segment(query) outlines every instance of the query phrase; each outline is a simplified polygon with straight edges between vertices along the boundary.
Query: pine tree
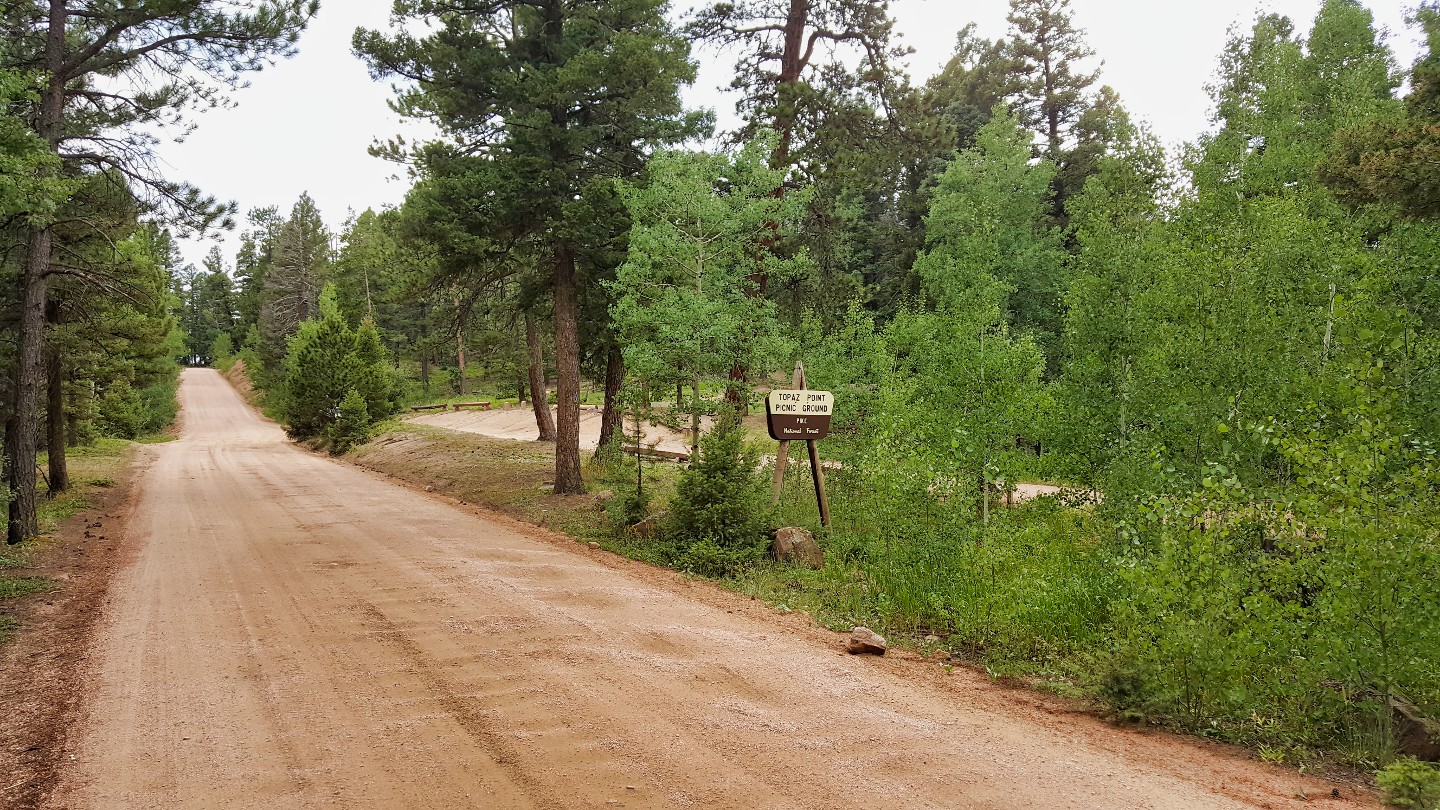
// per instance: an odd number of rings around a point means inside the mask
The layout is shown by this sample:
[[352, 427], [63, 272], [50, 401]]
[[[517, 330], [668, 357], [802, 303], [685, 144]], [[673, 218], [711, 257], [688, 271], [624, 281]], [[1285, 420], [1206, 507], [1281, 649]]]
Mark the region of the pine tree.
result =
[[947, 119], [954, 128], [956, 151], [973, 147], [978, 130], [990, 120], [995, 107], [1005, 101], [1012, 89], [1013, 78], [1008, 45], [1005, 40], [993, 41], [975, 36], [975, 23], [969, 23], [958, 33], [954, 54], [942, 69], [926, 83], [926, 101]]
[[1440, 217], [1440, 141], [1440, 7], [1428, 3], [1416, 10], [1414, 19], [1424, 33], [1427, 49], [1411, 70], [1410, 93], [1405, 99], [1404, 117], [1373, 118], [1369, 121], [1351, 122], [1340, 131], [1319, 168], [1319, 178], [1352, 208], [1375, 204], [1392, 208], [1407, 217], [1431, 219]]
[[489, 222], [482, 233], [516, 242], [533, 236], [537, 256], [549, 274], [554, 310], [558, 406], [555, 493], [583, 493], [579, 448], [580, 340], [582, 261], [596, 217], [614, 210], [597, 202], [609, 193], [610, 180], [639, 173], [647, 150], [695, 132], [699, 119], [682, 115], [678, 88], [695, 76], [686, 42], [668, 26], [660, 0], [532, 0], [484, 0], [454, 12], [424, 2], [404, 1], [396, 5], [397, 29], [414, 20], [432, 27], [423, 37], [358, 30], [354, 42], [376, 76], [414, 77], [421, 83], [402, 91], [395, 105], [405, 115], [431, 119], [461, 148], [486, 154], [490, 176], [471, 199]]
[[[726, 48], [742, 49], [731, 88], [743, 92], [737, 106], [747, 122], [740, 136], [747, 140], [764, 129], [779, 134], [771, 158], [772, 169], [787, 167], [808, 152], [807, 144], [815, 135], [814, 126], [837, 108], [835, 96], [859, 96], [883, 104], [897, 76], [892, 63], [907, 52], [890, 44], [893, 22], [888, 15], [888, 3], [869, 0], [748, 0], [718, 3], [700, 8], [687, 26], [688, 33], [697, 40]], [[863, 68], [852, 72], [838, 56], [848, 46], [862, 60]], [[815, 59], [829, 54], [828, 62]]]
[[[334, 288], [328, 285], [318, 301], [319, 317], [303, 322], [295, 336], [290, 339], [284, 362], [284, 383], [278, 397], [278, 408], [292, 437], [300, 439], [329, 435], [341, 413], [342, 402], [350, 393], [358, 396], [363, 404], [368, 425], [393, 413], [393, 389], [389, 374], [389, 359], [372, 322], [365, 322], [359, 330], [352, 330], [339, 311]], [[353, 426], [347, 426], [345, 435], [354, 436]]]
[[300, 324], [318, 314], [318, 301], [331, 259], [330, 236], [309, 193], [303, 193], [292, 208], [290, 216], [279, 229], [274, 246], [273, 259], [265, 272], [259, 323], [262, 338], [261, 357], [268, 369], [278, 367], [284, 355], [285, 341], [298, 331]]
[[1083, 72], [1079, 64], [1095, 55], [1085, 42], [1082, 31], [1073, 26], [1069, 0], [1011, 0], [1008, 18], [1012, 33], [1006, 47], [1013, 77], [1010, 98], [1024, 125], [1037, 132], [1045, 145], [1044, 153], [1056, 162], [1087, 105], [1087, 92], [1098, 77], [1098, 72]]

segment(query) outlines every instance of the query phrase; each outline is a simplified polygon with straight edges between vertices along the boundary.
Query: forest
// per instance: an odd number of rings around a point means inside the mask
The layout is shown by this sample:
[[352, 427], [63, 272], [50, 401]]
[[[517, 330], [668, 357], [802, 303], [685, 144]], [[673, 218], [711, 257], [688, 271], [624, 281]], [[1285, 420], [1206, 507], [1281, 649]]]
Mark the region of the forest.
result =
[[[1440, 281], [1440, 5], [1422, 2], [1411, 17], [1426, 46], [1414, 65], [1400, 65], [1358, 0], [1325, 0], [1308, 28], [1269, 13], [1233, 29], [1213, 74], [1211, 129], [1169, 150], [1109, 86], [1066, 0], [1010, 0], [1009, 33], [990, 41], [967, 25], [940, 73], [913, 84], [884, 1], [739, 0], [675, 16], [661, 0], [397, 0], [389, 30], [356, 30], [352, 45], [375, 81], [395, 84], [394, 110], [434, 126], [433, 141], [377, 140], [372, 152], [405, 167], [414, 183], [401, 206], [353, 215], [333, 233], [310, 197], [244, 213], [155, 170], [156, 131], [185, 129], [194, 110], [226, 100], [245, 72], [291, 53], [316, 4], [302, 1], [139, 3], [7, 3], [0, 60], [0, 303], [9, 541], [36, 535], [36, 503], [67, 486], [65, 455], [99, 436], [143, 437], [171, 424], [178, 365], [241, 366], [290, 435], [343, 454], [408, 405], [474, 399], [532, 403], [538, 438], [553, 442], [555, 498], [613, 486], [616, 531], [662, 510], [669, 518], [641, 555], [707, 576], [743, 579], [762, 567], [773, 528], [813, 517], [814, 499], [768, 506], [768, 473], [742, 419], [803, 360], [810, 387], [836, 393], [836, 425], [824, 445], [837, 517], [821, 535], [826, 568], [794, 576], [833, 616], [941, 643], [959, 658], [1091, 697], [1121, 720], [1153, 722], [1256, 747], [1266, 759], [1304, 764], [1322, 759], [1377, 770], [1440, 793], [1440, 777], [1409, 760], [1440, 757], [1440, 517]], [[648, 473], [614, 449], [640, 421], [697, 427], [714, 423], [692, 464]], [[713, 142], [714, 114], [681, 103], [700, 58], [733, 58], [739, 127]], [[186, 266], [176, 238], [230, 225], [242, 229], [239, 251]], [[1062, 493], [1010, 510], [998, 504], [1018, 480], [1061, 485]], [[601, 448], [590, 458], [578, 442], [581, 401], [603, 409]]]

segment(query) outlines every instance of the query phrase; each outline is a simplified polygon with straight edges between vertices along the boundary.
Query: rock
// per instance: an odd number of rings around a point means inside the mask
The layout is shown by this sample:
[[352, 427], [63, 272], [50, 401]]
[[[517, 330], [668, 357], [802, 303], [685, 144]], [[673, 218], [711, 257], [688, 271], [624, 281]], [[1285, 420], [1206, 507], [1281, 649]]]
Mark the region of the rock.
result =
[[1407, 700], [1398, 696], [1392, 696], [1390, 701], [1397, 749], [1399, 753], [1422, 761], [1435, 762], [1440, 761], [1440, 722], [1423, 715], [1419, 708]]
[[863, 654], [884, 655], [888, 646], [884, 638], [868, 628], [862, 626], [858, 626], [853, 629], [846, 648], [850, 654]]
[[776, 530], [771, 552], [776, 560], [805, 566], [817, 570], [824, 567], [824, 554], [816, 542], [811, 532], [803, 528], [795, 527], [787, 527]]
[[600, 491], [596, 496], [595, 505], [597, 511], [605, 511], [609, 503], [614, 497], [613, 491], [608, 490]]
[[[1388, 697], [1392, 723], [1392, 730], [1396, 751], [1401, 755], [1413, 757], [1421, 761], [1440, 762], [1440, 721], [1425, 715], [1418, 706], [1403, 695], [1392, 693]], [[1374, 686], [1367, 685], [1349, 694], [1352, 700], [1372, 702], [1380, 705], [1388, 701]]]
[[601, 548], [600, 543], [592, 541], [587, 544], [591, 549], [595, 549], [597, 550]]
[[636, 537], [644, 539], [653, 539], [661, 534], [663, 523], [668, 516], [668, 512], [662, 512], [647, 517], [631, 527], [630, 532]]

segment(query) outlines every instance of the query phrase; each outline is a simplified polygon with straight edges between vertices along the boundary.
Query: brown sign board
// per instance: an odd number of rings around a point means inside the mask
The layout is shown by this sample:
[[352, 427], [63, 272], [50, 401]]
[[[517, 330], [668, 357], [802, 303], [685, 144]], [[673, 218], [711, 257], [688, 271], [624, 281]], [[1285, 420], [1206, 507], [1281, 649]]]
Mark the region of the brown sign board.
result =
[[833, 411], [833, 395], [827, 391], [797, 390], [776, 390], [769, 393], [766, 402], [767, 426], [771, 438], [780, 441], [813, 441], [825, 438], [828, 433]]

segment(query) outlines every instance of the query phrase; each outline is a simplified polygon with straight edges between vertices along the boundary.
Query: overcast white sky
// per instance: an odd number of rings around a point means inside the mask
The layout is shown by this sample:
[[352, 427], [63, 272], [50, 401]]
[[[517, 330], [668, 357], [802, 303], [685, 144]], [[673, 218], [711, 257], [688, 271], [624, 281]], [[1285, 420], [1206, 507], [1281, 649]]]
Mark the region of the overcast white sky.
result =
[[[182, 144], [164, 144], [159, 152], [173, 178], [192, 181], [209, 194], [237, 201], [242, 215], [253, 207], [276, 205], [286, 214], [301, 192], [308, 191], [332, 227], [344, 221], [347, 211], [398, 204], [409, 186], [396, 167], [368, 155], [367, 148], [374, 139], [418, 130], [399, 121], [384, 103], [391, 95], [388, 84], [371, 82], [362, 63], [350, 53], [350, 36], [357, 26], [385, 28], [391, 0], [322, 0], [321, 12], [299, 42], [299, 55], [252, 77], [251, 86], [234, 94], [237, 107], [198, 116], [199, 129]], [[1209, 103], [1205, 90], [1231, 24], [1248, 24], [1260, 9], [1287, 14], [1305, 32], [1321, 0], [1071, 0], [1075, 20], [1103, 63], [1101, 81], [1114, 87], [1131, 113], [1148, 121], [1168, 144], [1192, 140], [1208, 127]], [[950, 57], [958, 29], [973, 20], [984, 37], [1004, 36], [1009, 0], [891, 0], [891, 10], [904, 42], [915, 49], [908, 72], [917, 85], [935, 73]], [[688, 94], [690, 106], [716, 108], [723, 123], [734, 103], [715, 89], [729, 82], [734, 56], [700, 50], [701, 78]], [[1364, 0], [1389, 37], [1402, 65], [1407, 68], [1419, 50], [1418, 37], [1403, 21], [1412, 0]], [[212, 241], [183, 242], [185, 259], [198, 265]], [[223, 235], [227, 263], [233, 260], [236, 241], [234, 233]], [[672, 0], [678, 8], [689, 8], [693, 0]]]

